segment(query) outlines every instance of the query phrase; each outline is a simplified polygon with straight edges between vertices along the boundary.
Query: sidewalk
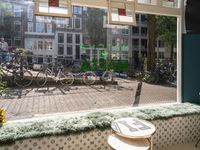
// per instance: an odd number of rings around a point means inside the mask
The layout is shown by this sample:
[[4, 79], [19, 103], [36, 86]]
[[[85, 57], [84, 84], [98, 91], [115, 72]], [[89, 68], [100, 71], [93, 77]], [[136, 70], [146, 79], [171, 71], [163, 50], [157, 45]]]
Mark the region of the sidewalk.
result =
[[[119, 85], [112, 85], [108, 86], [104, 89], [103, 85], [87, 86], [72, 86], [71, 88], [56, 86], [52, 87], [38, 88], [35, 87], [23, 89], [16, 88], [12, 89], [0, 98], [0, 107], [6, 110], [6, 116], [7, 120], [11, 120], [34, 117], [34, 115], [50, 114], [55, 113], [71, 112], [76, 111], [96, 109], [116, 107], [127, 106], [131, 107], [134, 101], [135, 93], [137, 86], [138, 81], [134, 81], [123, 79], [118, 79]], [[176, 102], [176, 88], [157, 85], [152, 85], [144, 83], [143, 85], [139, 103], [139, 105], [165, 103]]]

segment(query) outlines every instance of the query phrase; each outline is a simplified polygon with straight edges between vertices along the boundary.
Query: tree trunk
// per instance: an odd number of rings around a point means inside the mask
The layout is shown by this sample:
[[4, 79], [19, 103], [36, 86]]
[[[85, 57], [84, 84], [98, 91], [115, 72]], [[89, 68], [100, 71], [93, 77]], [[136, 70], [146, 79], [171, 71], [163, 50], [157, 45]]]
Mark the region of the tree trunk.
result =
[[152, 70], [155, 64], [155, 44], [156, 40], [155, 29], [155, 24], [156, 20], [155, 15], [148, 15], [147, 21], [148, 33], [148, 38], [149, 42], [147, 52], [147, 69], [148, 71]]

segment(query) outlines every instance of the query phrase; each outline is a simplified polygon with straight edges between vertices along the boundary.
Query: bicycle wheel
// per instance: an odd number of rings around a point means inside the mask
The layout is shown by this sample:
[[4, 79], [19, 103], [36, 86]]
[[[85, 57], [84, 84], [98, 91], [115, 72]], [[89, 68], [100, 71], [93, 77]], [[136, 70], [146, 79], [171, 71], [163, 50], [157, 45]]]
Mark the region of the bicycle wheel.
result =
[[15, 77], [15, 84], [18, 86], [23, 88], [28, 86], [32, 83], [33, 79], [33, 76], [31, 72], [27, 70], [21, 70], [23, 71], [16, 72]]
[[102, 76], [102, 80], [107, 81], [109, 81], [113, 82], [114, 80], [114, 73], [111, 71], [105, 71]]
[[37, 85], [41, 87], [44, 86], [45, 86], [45, 85], [47, 81], [47, 73], [43, 71], [42, 71], [38, 72], [38, 74], [36, 76], [36, 81]]
[[97, 77], [95, 73], [92, 71], [88, 71], [84, 73], [83, 76], [83, 82], [87, 85], [91, 85], [95, 83]]
[[72, 85], [74, 81], [74, 77], [72, 73], [68, 73], [64, 74], [62, 71], [60, 74], [60, 83], [65, 86], [67, 85], [68, 86]]

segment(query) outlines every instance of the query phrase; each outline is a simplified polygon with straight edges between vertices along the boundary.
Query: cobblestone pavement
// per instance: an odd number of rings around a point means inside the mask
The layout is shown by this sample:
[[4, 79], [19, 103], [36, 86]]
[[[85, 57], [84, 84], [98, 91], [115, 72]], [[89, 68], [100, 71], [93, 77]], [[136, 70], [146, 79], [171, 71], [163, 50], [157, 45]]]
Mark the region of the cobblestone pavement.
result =
[[[55, 113], [71, 112], [75, 111], [96, 109], [126, 106], [131, 106], [133, 105], [138, 82], [133, 80], [118, 79], [118, 85], [111, 85], [104, 87], [100, 85], [92, 86], [72, 86], [71, 88], [63, 87], [50, 87], [38, 88], [34, 87], [30, 88], [22, 89], [17, 88], [11, 89], [4, 95], [0, 99], [0, 107], [6, 110], [6, 116], [7, 120], [13, 120], [18, 119], [29, 118], [34, 117], [34, 115], [50, 114]], [[140, 98], [138, 105], [151, 104], [165, 103], [176, 102], [176, 88], [167, 86], [156, 85], [152, 85], [143, 83], [142, 90]]]

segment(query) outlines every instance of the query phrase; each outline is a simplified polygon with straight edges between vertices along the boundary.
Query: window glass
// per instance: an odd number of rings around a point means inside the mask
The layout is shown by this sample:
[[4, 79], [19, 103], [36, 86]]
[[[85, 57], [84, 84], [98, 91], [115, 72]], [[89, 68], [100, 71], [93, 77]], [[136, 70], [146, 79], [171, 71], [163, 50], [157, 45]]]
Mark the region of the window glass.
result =
[[27, 13], [29, 21], [32, 21], [33, 17], [33, 9], [32, 8], [28, 8], [28, 13], [27, 11], [28, 15]]
[[52, 33], [52, 24], [47, 24], [47, 33]]
[[36, 23], [36, 32], [40, 33], [44, 33], [45, 31], [45, 24], [43, 23]]
[[75, 40], [76, 38], [76, 44], [80, 44], [80, 35], [78, 34], [76, 34], [75, 38], [76, 36]]
[[63, 55], [64, 53], [64, 46], [60, 44], [58, 46], [58, 55]]
[[80, 29], [81, 27], [81, 19], [79, 18], [75, 18], [75, 29]]
[[28, 32], [33, 32], [33, 23], [32, 22], [28, 22]]
[[15, 32], [20, 32], [21, 30], [21, 23], [19, 22], [15, 22]]
[[38, 40], [38, 50], [43, 50], [43, 41], [42, 40]]
[[58, 33], [58, 43], [64, 43], [64, 33]]
[[18, 5], [14, 5], [14, 16], [17, 17], [21, 17], [22, 7]]
[[71, 43], [72, 45], [73, 39], [73, 35], [71, 34], [67, 34], [67, 43]]
[[74, 6], [74, 14], [81, 14], [82, 12], [82, 8], [79, 6]]
[[16, 38], [14, 42], [15, 42], [15, 46], [17, 47], [21, 47], [21, 38]]
[[73, 50], [72, 45], [68, 45], [67, 48], [67, 55], [72, 55], [73, 51], [72, 53]]

